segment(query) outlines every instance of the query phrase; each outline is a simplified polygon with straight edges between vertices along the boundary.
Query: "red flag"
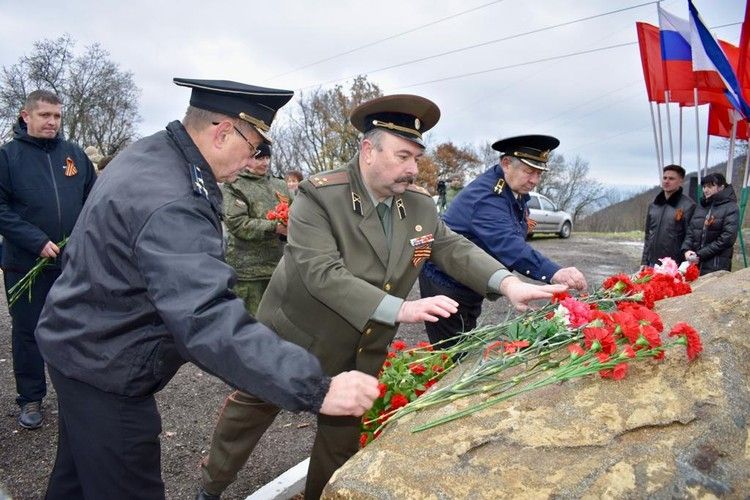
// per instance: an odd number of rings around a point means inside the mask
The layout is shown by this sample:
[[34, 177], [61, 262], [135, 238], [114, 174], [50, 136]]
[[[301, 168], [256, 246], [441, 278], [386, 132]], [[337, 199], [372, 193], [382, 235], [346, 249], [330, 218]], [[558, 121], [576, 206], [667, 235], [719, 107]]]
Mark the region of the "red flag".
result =
[[[732, 122], [730, 117], [730, 113], [735, 113], [732, 107], [724, 107], [711, 104], [709, 109], [708, 128], [708, 134], [715, 136], [728, 138], [731, 136]], [[738, 118], [736, 138], [742, 140], [747, 140], [749, 131], [748, 128], [748, 122]]]
[[664, 103], [664, 86], [663, 69], [661, 57], [661, 50], [659, 38], [659, 28], [650, 24], [637, 21], [636, 26], [642, 65], [648, 98], [650, 102]]

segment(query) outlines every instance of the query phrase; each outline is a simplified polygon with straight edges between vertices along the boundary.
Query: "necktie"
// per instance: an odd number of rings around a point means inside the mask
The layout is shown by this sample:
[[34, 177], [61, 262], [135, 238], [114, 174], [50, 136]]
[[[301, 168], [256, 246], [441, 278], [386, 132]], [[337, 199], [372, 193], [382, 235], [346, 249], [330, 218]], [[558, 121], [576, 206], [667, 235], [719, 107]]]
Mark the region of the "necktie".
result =
[[381, 224], [383, 227], [385, 232], [386, 229], [385, 220], [385, 218], [387, 213], [389, 209], [389, 207], [384, 203], [379, 203], [376, 207]]

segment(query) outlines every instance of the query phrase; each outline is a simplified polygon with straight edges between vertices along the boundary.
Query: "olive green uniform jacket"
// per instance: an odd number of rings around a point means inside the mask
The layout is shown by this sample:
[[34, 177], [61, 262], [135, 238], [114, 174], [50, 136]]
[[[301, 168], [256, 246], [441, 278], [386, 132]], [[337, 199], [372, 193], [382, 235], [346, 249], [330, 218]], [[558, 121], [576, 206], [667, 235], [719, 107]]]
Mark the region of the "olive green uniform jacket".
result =
[[261, 176], [244, 170], [233, 183], [222, 185], [224, 220], [228, 233], [226, 260], [235, 270], [239, 280], [269, 279], [283, 254], [283, 245], [276, 231], [277, 221], [267, 219], [268, 211], [274, 209], [279, 202], [280, 197], [289, 199], [288, 191], [284, 181], [265, 175]]
[[399, 325], [378, 323], [371, 318], [387, 294], [403, 299], [409, 294], [424, 262], [414, 263], [412, 238], [432, 236], [430, 259], [449, 275], [461, 277], [461, 283], [483, 295], [487, 295], [489, 278], [504, 266], [463, 237], [452, 232], [438, 218], [434, 202], [427, 192], [412, 186], [404, 194], [395, 196], [391, 207], [392, 239], [389, 246], [374, 206], [362, 180], [356, 156], [346, 168], [316, 175], [303, 182], [292, 206], [287, 246], [258, 310], [258, 319], [275, 330], [280, 336], [309, 350], [319, 358], [325, 372], [331, 375], [354, 369], [375, 375], [381, 367]]

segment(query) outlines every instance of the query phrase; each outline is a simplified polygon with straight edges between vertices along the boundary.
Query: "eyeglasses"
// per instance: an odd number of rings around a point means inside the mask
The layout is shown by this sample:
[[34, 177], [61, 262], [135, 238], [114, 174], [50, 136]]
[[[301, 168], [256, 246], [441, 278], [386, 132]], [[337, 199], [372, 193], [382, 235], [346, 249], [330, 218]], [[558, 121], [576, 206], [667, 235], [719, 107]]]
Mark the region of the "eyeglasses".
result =
[[[233, 128], [238, 135], [246, 142], [250, 149], [250, 156], [253, 157], [257, 154], [258, 148], [251, 142], [247, 138], [236, 125], [232, 124]], [[220, 122], [212, 122], [213, 125], [216, 126], [220, 124]]]

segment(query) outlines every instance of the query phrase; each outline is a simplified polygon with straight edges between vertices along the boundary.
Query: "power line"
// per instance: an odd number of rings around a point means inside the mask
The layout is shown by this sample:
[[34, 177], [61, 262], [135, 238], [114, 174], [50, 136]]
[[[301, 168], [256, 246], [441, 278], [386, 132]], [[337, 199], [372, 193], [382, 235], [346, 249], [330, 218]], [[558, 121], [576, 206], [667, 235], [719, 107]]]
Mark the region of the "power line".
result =
[[627, 42], [608, 46], [555, 56], [519, 63], [491, 68], [483, 70], [455, 75], [437, 79], [421, 82], [399, 87], [397, 88], [410, 88], [435, 83], [463, 78], [503, 70], [526, 66], [539, 63], [568, 58], [576, 56], [608, 50], [637, 44], [637, 42]]
[[569, 21], [537, 29], [467, 46], [416, 59], [378, 68], [373, 70], [362, 72], [343, 78], [334, 79], [320, 83], [307, 86], [299, 90], [305, 90], [311, 88], [330, 84], [348, 80], [353, 78], [360, 74], [365, 74], [369, 75], [375, 73], [417, 63], [482, 47], [550, 30], [618, 13], [658, 3], [655, 1], [650, 1], [636, 5], [614, 10]]
[[[400, 89], [408, 88], [457, 79], [506, 69], [510, 69], [534, 64], [568, 58], [576, 56], [608, 50], [627, 46], [636, 45], [638, 41], [618, 44], [566, 54], [555, 56], [514, 64], [486, 69], [478, 71], [460, 74], [442, 78], [421, 82], [405, 86], [396, 87]], [[739, 25], [743, 22], [737, 22], [708, 28], [711, 29], [716, 29]]]
[[278, 78], [337, 58], [346, 55], [356, 52], [361, 50], [417, 31], [440, 23], [484, 8], [505, 1], [503, 0], [494, 0], [494, 1], [445, 17], [436, 20], [428, 23], [391, 36], [362, 45], [358, 47], [324, 58], [277, 75], [273, 76], [268, 80], [273, 80]]

